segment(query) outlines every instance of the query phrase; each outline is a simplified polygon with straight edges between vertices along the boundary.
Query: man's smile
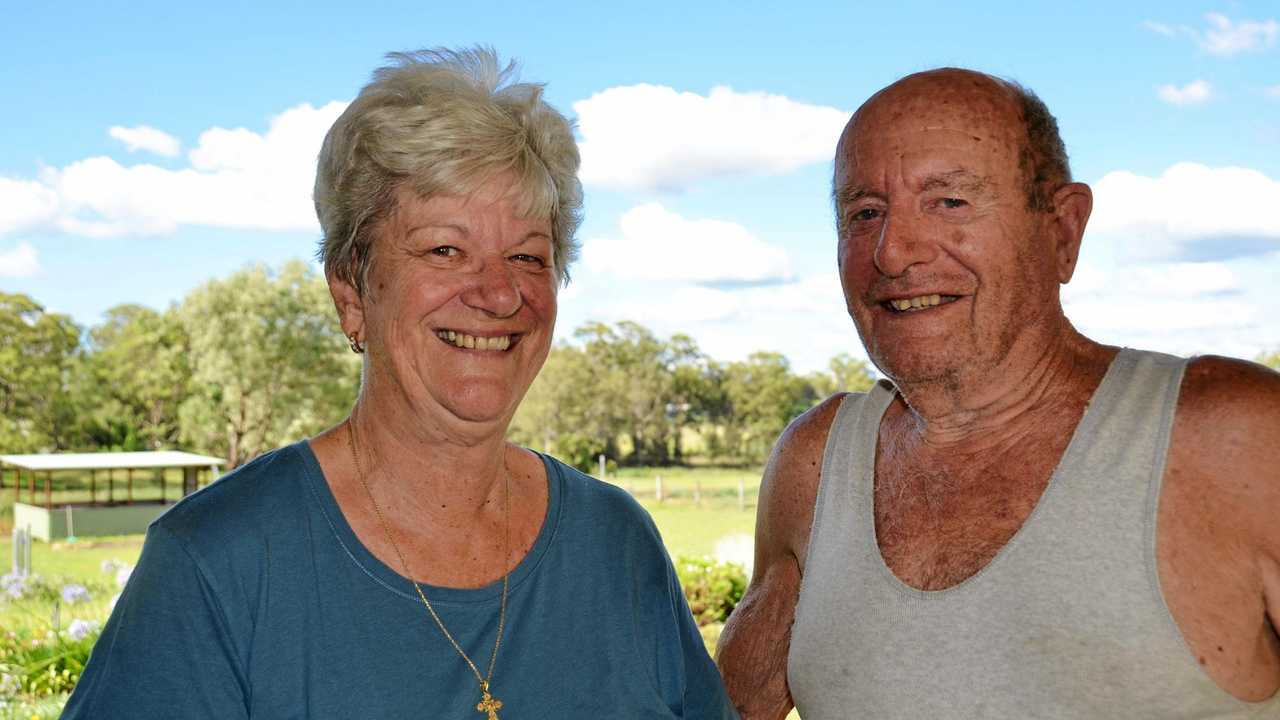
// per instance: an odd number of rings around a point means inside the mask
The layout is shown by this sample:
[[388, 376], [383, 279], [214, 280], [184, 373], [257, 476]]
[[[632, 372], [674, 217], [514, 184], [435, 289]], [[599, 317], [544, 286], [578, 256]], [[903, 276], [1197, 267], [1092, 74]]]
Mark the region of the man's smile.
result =
[[934, 293], [930, 294], [888, 299], [880, 303], [881, 306], [893, 313], [901, 313], [916, 312], [947, 304], [958, 300], [960, 296]]

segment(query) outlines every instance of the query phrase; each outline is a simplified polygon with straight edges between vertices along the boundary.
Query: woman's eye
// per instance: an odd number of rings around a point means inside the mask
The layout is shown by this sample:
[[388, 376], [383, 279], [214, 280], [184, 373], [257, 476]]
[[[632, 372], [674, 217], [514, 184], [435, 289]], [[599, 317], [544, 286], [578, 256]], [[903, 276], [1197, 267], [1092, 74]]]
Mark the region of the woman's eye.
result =
[[519, 263], [541, 268], [546, 266], [546, 261], [541, 257], [534, 255], [521, 253], [512, 256], [512, 259]]
[[460, 250], [452, 246], [440, 246], [430, 250], [430, 254], [442, 257], [454, 257], [460, 254]]

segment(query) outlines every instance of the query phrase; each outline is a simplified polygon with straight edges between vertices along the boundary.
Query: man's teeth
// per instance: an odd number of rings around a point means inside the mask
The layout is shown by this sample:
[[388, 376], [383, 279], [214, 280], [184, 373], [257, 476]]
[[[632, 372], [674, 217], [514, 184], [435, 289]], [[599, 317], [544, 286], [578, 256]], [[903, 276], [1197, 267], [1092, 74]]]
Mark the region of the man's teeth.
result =
[[941, 297], [938, 293], [929, 295], [919, 296], [908, 299], [894, 299], [889, 301], [890, 305], [895, 309], [899, 311], [905, 311], [935, 306], [941, 303]]
[[441, 330], [436, 333], [440, 338], [460, 348], [483, 350], [505, 351], [511, 346], [511, 335], [492, 337], [473, 336], [451, 330]]

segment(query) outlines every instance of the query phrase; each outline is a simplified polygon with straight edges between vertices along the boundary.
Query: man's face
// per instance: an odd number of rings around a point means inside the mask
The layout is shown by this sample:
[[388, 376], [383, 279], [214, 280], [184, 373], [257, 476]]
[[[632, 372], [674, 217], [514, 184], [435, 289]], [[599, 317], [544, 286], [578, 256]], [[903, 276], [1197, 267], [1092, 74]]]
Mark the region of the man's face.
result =
[[1048, 216], [1029, 211], [1024, 172], [1018, 161], [1026, 142], [1017, 105], [1006, 91], [983, 76], [950, 70], [909, 77], [879, 93], [864, 105], [847, 126], [837, 151], [835, 187], [839, 237], [838, 260], [847, 306], [870, 357], [883, 372], [900, 383], [953, 382], [968, 371], [987, 371], [1004, 363], [1027, 328], [1044, 327], [1060, 314], [1055, 256], [1043, 228]]

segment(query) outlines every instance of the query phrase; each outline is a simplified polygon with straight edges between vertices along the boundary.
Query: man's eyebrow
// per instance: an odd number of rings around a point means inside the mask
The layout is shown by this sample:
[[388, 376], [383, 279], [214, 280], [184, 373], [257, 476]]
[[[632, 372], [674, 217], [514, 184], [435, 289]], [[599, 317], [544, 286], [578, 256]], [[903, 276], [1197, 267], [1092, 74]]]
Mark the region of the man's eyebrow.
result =
[[950, 171], [926, 175], [920, 182], [920, 192], [953, 188], [973, 192], [985, 192], [991, 185], [990, 178], [965, 169], [959, 169]]
[[865, 197], [871, 197], [882, 198], [881, 194], [873, 191], [868, 187], [861, 185], [851, 185], [842, 186], [835, 191], [835, 200], [838, 205], [846, 205], [851, 204]]

